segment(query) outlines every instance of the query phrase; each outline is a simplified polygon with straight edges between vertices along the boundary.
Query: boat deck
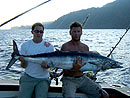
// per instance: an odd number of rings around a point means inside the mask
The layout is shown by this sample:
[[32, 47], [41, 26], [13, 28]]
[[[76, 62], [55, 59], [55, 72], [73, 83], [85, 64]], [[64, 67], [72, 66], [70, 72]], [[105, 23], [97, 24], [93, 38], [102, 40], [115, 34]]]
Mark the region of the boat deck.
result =
[[[0, 98], [17, 98], [19, 91], [19, 81], [15, 80], [0, 80]], [[124, 87], [121, 86], [117, 84], [118, 85], [113, 85], [111, 86], [105, 83], [100, 83], [100, 84], [104, 90], [105, 90], [109, 93], [110, 97], [111, 98], [130, 98], [130, 88], [124, 86]], [[62, 90], [61, 86], [54, 85], [52, 86], [51, 84], [51, 88], [50, 86], [49, 91], [48, 98], [63, 98], [62, 95], [61, 90], [62, 92]], [[87, 98], [86, 95], [81, 92], [82, 91], [77, 90], [76, 97], [77, 98]], [[2, 96], [4, 97], [1, 97]]]

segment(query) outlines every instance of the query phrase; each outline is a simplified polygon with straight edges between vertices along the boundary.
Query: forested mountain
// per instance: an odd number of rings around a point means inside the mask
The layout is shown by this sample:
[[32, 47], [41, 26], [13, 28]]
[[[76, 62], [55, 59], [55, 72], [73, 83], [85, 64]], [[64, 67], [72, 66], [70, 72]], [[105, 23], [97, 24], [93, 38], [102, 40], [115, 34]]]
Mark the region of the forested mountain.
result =
[[82, 23], [87, 15], [90, 14], [88, 19], [84, 27], [84, 28], [95, 29], [122, 29], [128, 27], [128, 26], [130, 23], [130, 0], [117, 0], [113, 2], [105, 5], [103, 7], [97, 8], [91, 8], [78, 11], [72, 12], [63, 16], [59, 18], [55, 21], [46, 26], [46, 28], [53, 29], [65, 29], [69, 28], [69, 26], [72, 22], [77, 21]]

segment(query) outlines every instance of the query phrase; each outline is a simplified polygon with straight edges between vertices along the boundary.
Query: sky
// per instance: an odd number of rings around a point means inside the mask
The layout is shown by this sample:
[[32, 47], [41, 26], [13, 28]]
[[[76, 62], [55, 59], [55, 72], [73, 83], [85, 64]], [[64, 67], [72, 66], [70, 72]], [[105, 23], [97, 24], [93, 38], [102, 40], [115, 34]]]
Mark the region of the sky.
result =
[[[64, 15], [74, 11], [82, 10], [83, 9], [87, 9], [93, 7], [101, 7], [108, 3], [115, 1], [116, 0], [52, 0], [35, 9], [25, 14], [10, 22], [1, 27], [0, 28], [1, 29], [10, 29], [10, 28], [15, 26], [19, 26], [23, 25], [23, 26], [35, 24], [33, 23], [37, 22], [44, 22], [53, 21]], [[1, 24], [10, 19], [32, 8], [48, 0], [0, 0], [3, 2], [0, 2], [0, 24]]]

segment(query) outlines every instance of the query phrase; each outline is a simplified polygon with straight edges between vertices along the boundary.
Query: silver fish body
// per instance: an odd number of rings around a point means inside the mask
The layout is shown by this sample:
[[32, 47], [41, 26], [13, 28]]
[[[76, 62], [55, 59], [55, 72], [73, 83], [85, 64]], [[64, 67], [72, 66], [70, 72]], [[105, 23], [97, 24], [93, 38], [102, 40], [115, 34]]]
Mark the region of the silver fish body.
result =
[[48, 66], [56, 68], [67, 69], [72, 69], [73, 67], [73, 60], [77, 58], [79, 56], [83, 59], [83, 63], [86, 63], [86, 65], [85, 65], [79, 70], [84, 71], [92, 71], [103, 70], [117, 68], [122, 68], [122, 66], [119, 66], [123, 63], [118, 62], [106, 57], [100, 55], [96, 53], [88, 52], [82, 52], [70, 51], [72, 52], [68, 51], [55, 51], [55, 52], [40, 54], [35, 55], [31, 56], [25, 56], [25, 60], [32, 62], [41, 64], [43, 60], [44, 61], [47, 62]]
[[[48, 66], [51, 67], [63, 69], [72, 69], [73, 67], [73, 60], [77, 58], [79, 56], [83, 59], [83, 63], [86, 63], [86, 65], [85, 65], [79, 70], [84, 71], [96, 71], [110, 69], [117, 68], [121, 68], [123, 67], [119, 65], [123, 64], [119, 62], [106, 57], [96, 53], [90, 52], [85, 52], [69, 51], [58, 51], [47, 53], [40, 54], [34, 55], [20, 55], [18, 51], [16, 43], [13, 41], [14, 52], [13, 53], [12, 60], [14, 57], [15, 61], [14, 59], [15, 62], [17, 60], [19, 56], [23, 56], [26, 61], [37, 63], [41, 64], [43, 61], [47, 62]], [[8, 65], [6, 68], [7, 69], [9, 69], [12, 65], [14, 63], [10, 63], [12, 61], [10, 61]]]

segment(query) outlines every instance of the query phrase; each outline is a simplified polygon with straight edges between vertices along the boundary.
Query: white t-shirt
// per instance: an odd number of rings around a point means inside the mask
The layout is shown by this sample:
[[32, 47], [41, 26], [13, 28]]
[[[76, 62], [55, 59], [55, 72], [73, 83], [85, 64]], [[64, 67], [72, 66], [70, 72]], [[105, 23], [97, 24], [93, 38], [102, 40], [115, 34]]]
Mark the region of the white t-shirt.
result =
[[[26, 41], [26, 42], [22, 44], [21, 49], [21, 54], [24, 55], [33, 55], [43, 53], [53, 52], [54, 50], [54, 48], [50, 43], [43, 40], [42, 41], [41, 43], [34, 43], [33, 40], [30, 40]], [[33, 62], [28, 62], [28, 64], [26, 68], [25, 69], [25, 73], [31, 76], [31, 77], [38, 78], [48, 78], [49, 76], [49, 74], [48, 69], [43, 69], [40, 64], [32, 63]]]

